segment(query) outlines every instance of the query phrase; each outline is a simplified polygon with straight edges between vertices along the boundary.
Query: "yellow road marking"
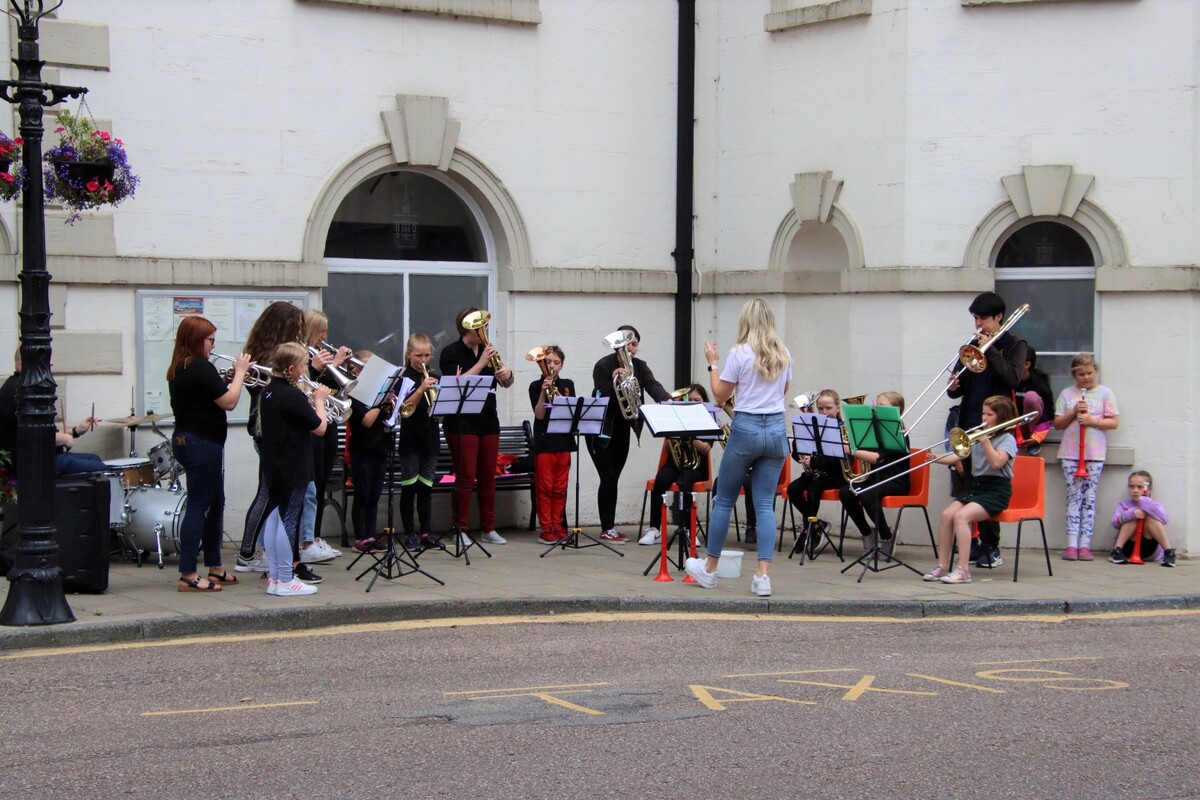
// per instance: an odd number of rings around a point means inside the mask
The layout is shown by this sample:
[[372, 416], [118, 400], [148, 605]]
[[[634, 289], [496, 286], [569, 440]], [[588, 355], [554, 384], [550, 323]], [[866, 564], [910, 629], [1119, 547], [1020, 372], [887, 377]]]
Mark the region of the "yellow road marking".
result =
[[962, 688], [968, 688], [990, 693], [1005, 693], [1005, 690], [971, 684], [938, 677], [915, 673], [905, 673], [911, 676]]
[[839, 617], [808, 615], [753, 615], [711, 612], [591, 612], [575, 614], [497, 616], [493, 617], [465, 617], [352, 624], [294, 631], [212, 635], [171, 639], [21, 650], [0, 656], [0, 661], [78, 654], [223, 643], [274, 641], [369, 633], [526, 624], [585, 624], [623, 622], [719, 620], [748, 622], [842, 624], [938, 624], [967, 622], [974, 625], [998, 622], [1058, 623], [1081, 618], [1107, 620], [1200, 616], [1200, 609], [1161, 609], [1077, 615], [1068, 614], [922, 617], [853, 616]]
[[835, 672], [857, 672], [860, 670], [853, 668], [826, 668], [824, 669], [812, 669], [762, 673], [747, 673], [733, 674], [722, 676], [724, 678], [770, 677], [775, 677], [789, 675], [794, 675]]
[[479, 694], [485, 694], [501, 692], [530, 692], [555, 690], [584, 689], [611, 685], [606, 682], [564, 685], [520, 687], [444, 692], [444, 696]]
[[[556, 705], [575, 711], [592, 715], [604, 715], [604, 712], [573, 703], [549, 693], [537, 691], [514, 694], [506, 694], [466, 698], [472, 701], [479, 701], [520, 697], [535, 697], [548, 703]], [[589, 693], [591, 689], [583, 689], [575, 691], [559, 692], [568, 694], [579, 693]]]
[[1101, 660], [1106, 657], [1098, 656], [1079, 656], [1075, 657], [1048, 658], [1040, 659], [1026, 659], [988, 662], [976, 662], [975, 666], [989, 666], [1021, 664], [1042, 663], [1050, 663], [1066, 661]]
[[847, 690], [841, 699], [848, 702], [855, 701], [868, 691], [881, 693], [932, 696], [937, 696], [937, 692], [877, 688], [872, 686], [877, 675], [865, 675], [852, 685], [844, 685], [811, 681], [805, 681], [785, 679], [779, 681], [785, 683], [808, 685], [830, 688], [837, 688]]
[[245, 705], [196, 709], [172, 710], [141, 712], [139, 716], [145, 717], [190, 714], [223, 712], [296, 706], [315, 705], [320, 701], [293, 701], [277, 703]]

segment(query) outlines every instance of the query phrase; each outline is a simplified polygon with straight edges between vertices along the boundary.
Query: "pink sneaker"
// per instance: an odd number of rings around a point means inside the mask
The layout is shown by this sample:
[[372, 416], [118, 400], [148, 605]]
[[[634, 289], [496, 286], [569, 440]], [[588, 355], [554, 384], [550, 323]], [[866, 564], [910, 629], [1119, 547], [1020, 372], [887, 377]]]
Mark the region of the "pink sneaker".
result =
[[1068, 547], [1063, 551], [1062, 558], [1063, 560], [1072, 561], [1078, 560], [1079, 554], [1077, 548], [1073, 547]]
[[1081, 547], [1078, 551], [1077, 557], [1079, 561], [1093, 561], [1094, 559], [1091, 549], [1087, 547]]

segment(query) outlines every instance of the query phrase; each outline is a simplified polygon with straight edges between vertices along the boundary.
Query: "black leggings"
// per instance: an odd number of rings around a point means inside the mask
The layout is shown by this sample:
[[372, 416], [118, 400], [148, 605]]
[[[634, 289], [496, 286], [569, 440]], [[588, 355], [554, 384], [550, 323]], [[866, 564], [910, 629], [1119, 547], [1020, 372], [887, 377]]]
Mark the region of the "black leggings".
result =
[[356, 540], [373, 539], [377, 536], [376, 531], [378, 508], [383, 486], [386, 456], [367, 453], [351, 453], [350, 470], [354, 486], [354, 501], [351, 512], [352, 526]]
[[337, 455], [337, 424], [329, 423], [325, 434], [322, 438], [314, 440], [314, 479], [316, 490], [316, 514], [314, 526], [314, 534], [316, 538], [321, 538], [322, 522], [327, 500], [326, 488], [332, 475]]
[[814, 517], [818, 515], [821, 501], [821, 496], [824, 491], [832, 489], [840, 489], [847, 484], [842, 474], [834, 475], [822, 472], [805, 472], [789, 484], [787, 488], [787, 495], [790, 502], [806, 521], [808, 517]]
[[611, 438], [605, 439], [595, 436], [587, 436], [586, 440], [589, 453], [598, 473], [599, 485], [597, 492], [597, 503], [600, 522], [603, 531], [614, 529], [619, 480], [629, 454], [631, 429], [623, 420], [614, 421]]
[[[400, 504], [401, 522], [406, 536], [431, 533], [432, 501], [432, 488], [419, 479], [414, 478], [412, 482], [401, 487]], [[414, 505], [419, 529], [413, 528], [413, 519]]]

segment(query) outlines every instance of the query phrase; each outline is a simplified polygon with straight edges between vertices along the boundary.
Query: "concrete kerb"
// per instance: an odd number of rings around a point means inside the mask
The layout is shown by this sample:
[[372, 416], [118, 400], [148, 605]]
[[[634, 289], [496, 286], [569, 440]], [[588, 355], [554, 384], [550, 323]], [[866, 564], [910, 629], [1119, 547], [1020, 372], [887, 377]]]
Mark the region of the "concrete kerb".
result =
[[1085, 617], [1092, 614], [1147, 610], [1184, 610], [1200, 608], [1200, 594], [1107, 600], [951, 601], [771, 601], [767, 599], [652, 599], [637, 597], [607, 598], [554, 598], [328, 606], [230, 612], [222, 614], [20, 628], [0, 629], [0, 652], [29, 649], [131, 643], [201, 636], [249, 634], [310, 630], [344, 625], [461, 617], [534, 616], [595, 612], [729, 613], [749, 616], [794, 615], [831, 618], [848, 617], [882, 617], [935, 619], [961, 616], [1062, 615]]

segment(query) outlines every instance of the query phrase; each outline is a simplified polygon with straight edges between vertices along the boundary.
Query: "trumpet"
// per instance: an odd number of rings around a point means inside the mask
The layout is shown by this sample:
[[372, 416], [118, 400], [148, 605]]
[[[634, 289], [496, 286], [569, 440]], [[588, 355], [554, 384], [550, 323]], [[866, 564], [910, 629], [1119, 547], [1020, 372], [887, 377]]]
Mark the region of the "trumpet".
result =
[[[365, 366], [365, 362], [351, 355], [347, 358], [345, 363], [348, 363], [355, 368], [356, 371], [361, 372]], [[322, 341], [320, 345], [321, 349], [327, 350], [332, 354], [336, 354], [340, 349], [326, 341]]]
[[[551, 377], [549, 369], [545, 362], [548, 352], [546, 348], [542, 346], [536, 346], [527, 352], [526, 356], [526, 360], [535, 362], [541, 370], [544, 380]], [[553, 385], [547, 391], [547, 399], [551, 401], [559, 394], [557, 387]]]
[[641, 402], [641, 387], [635, 373], [633, 359], [628, 350], [628, 346], [634, 340], [634, 334], [627, 330], [618, 330], [604, 338], [603, 343], [615, 351], [620, 368], [613, 378], [613, 386], [620, 412], [627, 421], [634, 421], [638, 419]]
[[[357, 378], [352, 377], [345, 371], [330, 364], [325, 368], [324, 373], [330, 377], [334, 382], [338, 384], [337, 392], [340, 394], [348, 394], [353, 391], [357, 384]], [[307, 348], [310, 358], [324, 351], [324, 348], [320, 348], [309, 346]]]
[[[270, 381], [272, 374], [269, 368], [255, 364], [251, 364], [243, 379], [243, 387], [252, 388], [264, 386]], [[223, 379], [227, 384], [233, 381], [234, 373], [233, 366], [219, 371]], [[212, 358], [220, 361], [235, 362], [237, 358], [227, 355], [213, 353]]]
[[[350, 400], [329, 395], [325, 399], [324, 408], [330, 420], [338, 424], [344, 423], [351, 417], [351, 404]], [[308, 397], [310, 404], [314, 404], [314, 393], [318, 385], [306, 376], [301, 375], [296, 384], [298, 389]]]
[[[952, 383], [968, 370], [974, 373], [982, 373], [987, 367], [986, 351], [1021, 319], [1030, 309], [1029, 304], [1023, 304], [1007, 317], [1001, 327], [981, 344], [976, 344], [983, 336], [982, 331], [977, 331], [970, 340], [959, 348], [956, 354], [942, 371], [937, 374], [933, 379], [909, 406], [907, 413], [915, 409], [921, 400], [933, 387], [944, 373], [950, 373], [951, 377], [946, 383]], [[938, 403], [936, 397], [907, 429], [910, 433], [933, 408]], [[962, 362], [962, 367], [955, 372], [954, 364]]]
[[[402, 418], [406, 419], [412, 416], [416, 411], [420, 401], [412, 401], [401, 404], [400, 414]], [[425, 391], [423, 395], [431, 410], [437, 398], [437, 388], [434, 386]], [[425, 365], [422, 365], [421, 370], [423, 380], [428, 379], [430, 375]]]
[[[983, 423], [966, 430], [957, 427], [950, 429], [948, 437], [931, 446], [911, 453], [909, 458], [932, 451], [943, 444], [948, 444], [955, 455], [964, 459], [969, 456], [976, 441], [1012, 429], [1036, 419], [1039, 413], [1035, 411], [986, 429]], [[850, 488], [856, 496], [870, 487], [858, 488], [867, 480], [869, 472], [853, 477], [849, 482]], [[902, 472], [890, 475], [874, 485], [890, 481], [929, 466], [933, 462], [927, 461]]]
[[[486, 331], [492, 315], [486, 310], [476, 310], [463, 318], [462, 325], [464, 329], [477, 331], [481, 342], [486, 347], [490, 342]], [[498, 352], [492, 355], [489, 360], [489, 366], [495, 371], [502, 369], [504, 365]]]

